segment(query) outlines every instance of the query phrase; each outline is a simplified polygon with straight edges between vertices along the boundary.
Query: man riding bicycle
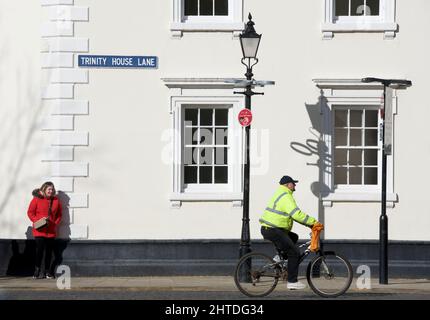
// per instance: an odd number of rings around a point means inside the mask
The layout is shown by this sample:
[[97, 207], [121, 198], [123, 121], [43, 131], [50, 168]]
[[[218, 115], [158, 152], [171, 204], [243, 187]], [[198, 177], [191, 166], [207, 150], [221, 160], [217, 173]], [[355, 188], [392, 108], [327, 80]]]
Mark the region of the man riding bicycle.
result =
[[308, 227], [312, 228], [315, 224], [319, 223], [316, 219], [304, 213], [298, 208], [294, 199], [293, 194], [297, 181], [288, 176], [283, 176], [280, 180], [279, 187], [269, 202], [263, 214], [259, 220], [262, 226], [260, 231], [265, 239], [270, 240], [281, 253], [284, 259], [288, 259], [288, 277], [287, 288], [291, 290], [298, 290], [303, 289], [307, 286], [297, 280], [298, 272], [300, 251], [296, 245], [298, 239], [298, 235], [292, 232], [293, 220]]

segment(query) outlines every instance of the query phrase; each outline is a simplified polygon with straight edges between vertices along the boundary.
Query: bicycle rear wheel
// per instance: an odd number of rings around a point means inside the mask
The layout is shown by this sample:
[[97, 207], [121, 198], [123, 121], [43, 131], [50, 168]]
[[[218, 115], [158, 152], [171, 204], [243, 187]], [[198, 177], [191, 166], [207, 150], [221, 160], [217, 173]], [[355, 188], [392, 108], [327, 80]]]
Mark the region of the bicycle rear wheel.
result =
[[328, 252], [314, 258], [309, 264], [307, 270], [307, 280], [312, 290], [319, 295], [327, 298], [340, 296], [348, 290], [351, 284], [353, 277], [353, 272], [352, 267], [348, 260], [340, 255], [336, 254], [333, 252]]
[[264, 254], [255, 252], [251, 252], [243, 256], [238, 263], [234, 275], [235, 284], [242, 293], [250, 297], [262, 297], [267, 295], [274, 290], [280, 277], [281, 271], [277, 263], [270, 257]]

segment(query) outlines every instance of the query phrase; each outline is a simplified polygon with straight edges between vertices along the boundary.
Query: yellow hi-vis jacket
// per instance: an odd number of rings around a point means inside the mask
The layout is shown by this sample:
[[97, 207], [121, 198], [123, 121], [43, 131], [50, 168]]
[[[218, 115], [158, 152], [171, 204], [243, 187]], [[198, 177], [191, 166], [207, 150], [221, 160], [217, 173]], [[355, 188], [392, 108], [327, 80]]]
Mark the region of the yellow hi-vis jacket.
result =
[[259, 221], [263, 226], [280, 228], [290, 231], [293, 225], [293, 220], [307, 226], [313, 226], [317, 221], [317, 220], [301, 211], [297, 206], [292, 194], [293, 192], [288, 188], [282, 185], [281, 185], [272, 197]]

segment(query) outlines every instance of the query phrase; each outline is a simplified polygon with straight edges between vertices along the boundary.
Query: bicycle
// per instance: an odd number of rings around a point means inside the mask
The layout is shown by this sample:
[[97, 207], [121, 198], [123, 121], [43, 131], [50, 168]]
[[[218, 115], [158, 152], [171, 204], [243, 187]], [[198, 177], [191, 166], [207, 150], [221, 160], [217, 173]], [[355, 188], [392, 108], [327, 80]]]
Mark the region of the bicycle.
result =
[[[281, 259], [277, 262], [271, 257], [263, 253], [256, 252], [252, 252], [245, 255], [239, 260], [235, 270], [234, 276], [235, 284], [242, 293], [250, 297], [263, 297], [268, 295], [275, 289], [280, 279], [287, 281], [287, 260]], [[339, 296], [345, 293], [350, 287], [353, 277], [353, 272], [351, 264], [347, 259], [333, 251], [323, 251], [320, 249], [315, 252], [316, 256], [308, 263], [306, 274], [308, 284], [313, 291], [320, 296], [326, 298], [331, 298]], [[300, 250], [307, 245], [309, 247], [301, 253], [299, 260], [299, 266], [311, 252], [309, 248], [311, 240], [299, 246]], [[282, 257], [282, 253], [278, 250], [279, 257]]]

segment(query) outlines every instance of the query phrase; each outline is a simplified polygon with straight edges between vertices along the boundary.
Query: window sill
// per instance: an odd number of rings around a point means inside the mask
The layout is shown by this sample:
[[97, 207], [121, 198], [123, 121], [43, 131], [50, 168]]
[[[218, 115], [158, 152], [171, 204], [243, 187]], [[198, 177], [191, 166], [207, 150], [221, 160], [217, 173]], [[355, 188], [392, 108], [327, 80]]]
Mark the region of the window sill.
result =
[[[326, 196], [322, 198], [323, 206], [326, 207], [331, 207], [334, 202], [381, 202], [381, 192], [371, 193], [366, 193], [334, 192], [336, 193], [331, 193]], [[387, 193], [387, 207], [393, 208], [395, 202], [398, 202], [398, 195], [395, 193]]]
[[177, 38], [181, 38], [183, 32], [233, 32], [233, 37], [237, 38], [242, 30], [244, 29], [244, 24], [237, 22], [188, 22], [184, 23], [171, 23], [170, 28], [172, 37]]
[[212, 202], [232, 202], [233, 207], [242, 207], [243, 193], [173, 193], [170, 197], [171, 208], [180, 208], [182, 202], [205, 202], [203, 201]]
[[394, 39], [398, 27], [397, 23], [375, 22], [347, 22], [342, 23], [338, 22], [339, 23], [326, 23], [322, 24], [323, 39], [329, 39], [333, 38], [333, 33], [338, 32], [384, 32], [384, 39]]

